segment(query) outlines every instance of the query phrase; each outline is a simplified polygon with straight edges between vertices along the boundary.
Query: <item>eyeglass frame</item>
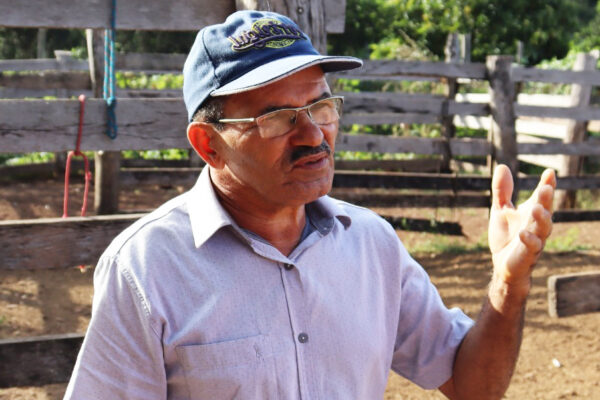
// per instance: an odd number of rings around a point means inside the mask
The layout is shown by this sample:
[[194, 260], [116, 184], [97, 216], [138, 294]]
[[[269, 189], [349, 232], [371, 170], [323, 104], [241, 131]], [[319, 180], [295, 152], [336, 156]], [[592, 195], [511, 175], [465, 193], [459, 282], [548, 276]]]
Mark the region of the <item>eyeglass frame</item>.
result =
[[[260, 115], [256, 117], [240, 118], [228, 118], [220, 119], [216, 122], [219, 123], [227, 124], [234, 123], [249, 123], [256, 122], [256, 125], [259, 129], [260, 134], [260, 125], [256, 121], [260, 118], [273, 114], [284, 111], [296, 111], [294, 126], [296, 124], [297, 118], [298, 113], [302, 111], [306, 110], [309, 117], [311, 121], [317, 125], [321, 125], [314, 121], [309, 109], [313, 106], [323, 101], [330, 100], [341, 100], [339, 107], [335, 107], [338, 114], [338, 122], [341, 117], [342, 106], [344, 101], [344, 96], [328, 96], [330, 97], [323, 98], [305, 106], [299, 107], [287, 108], [283, 108], [268, 112]], [[273, 138], [285, 135], [289, 130], [278, 135], [274, 136], [266, 137], [269, 138]]]

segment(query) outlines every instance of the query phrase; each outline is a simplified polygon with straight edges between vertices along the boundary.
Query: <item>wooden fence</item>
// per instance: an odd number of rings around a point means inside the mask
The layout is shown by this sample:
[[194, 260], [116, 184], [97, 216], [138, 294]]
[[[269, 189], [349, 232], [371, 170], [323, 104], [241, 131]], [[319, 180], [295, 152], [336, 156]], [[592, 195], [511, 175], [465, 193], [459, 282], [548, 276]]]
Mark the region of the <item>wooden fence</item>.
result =
[[[491, 132], [490, 139], [455, 138], [450, 135], [435, 139], [342, 133], [336, 150], [387, 154], [410, 153], [428, 157], [415, 160], [338, 162], [337, 166], [348, 169], [363, 168], [367, 171], [337, 171], [333, 186], [347, 199], [369, 205], [489, 207], [490, 174], [458, 174], [457, 169], [464, 163], [455, 157], [473, 157], [507, 163], [517, 173], [518, 157], [525, 155], [562, 155], [596, 157], [600, 155], [600, 140], [566, 143], [549, 140], [542, 142], [518, 142], [516, 118], [535, 117], [567, 119], [576, 123], [600, 120], [600, 108], [582, 104], [566, 107], [527, 105], [514, 101], [516, 83], [532, 81], [574, 84], [587, 87], [600, 85], [600, 72], [543, 70], [514, 67], [510, 58], [493, 56], [484, 64], [393, 61], [366, 61], [362, 69], [338, 74], [333, 77], [383, 80], [402, 79], [450, 80], [465, 79], [490, 81], [489, 101], [483, 103], [453, 95], [444, 96], [395, 93], [345, 93], [343, 125], [420, 124], [445, 124], [449, 121], [487, 121]], [[79, 102], [70, 98], [86, 90], [92, 97], [97, 76], [89, 73], [90, 65], [97, 70], [98, 52], [90, 62], [74, 60], [62, 53], [52, 60], [0, 60], [0, 153], [17, 153], [39, 151], [62, 152], [73, 149], [77, 133]], [[114, 236], [141, 215], [135, 214], [62, 219], [58, 218], [0, 222], [0, 257], [3, 270], [51, 268], [66, 268], [81, 264], [93, 264]], [[142, 91], [120, 90], [117, 109], [118, 139], [110, 140], [104, 133], [106, 121], [104, 100], [93, 98], [87, 101], [81, 150], [108, 151], [187, 148], [185, 106], [176, 91]], [[68, 379], [82, 335], [0, 341], [0, 357], [6, 365], [19, 365], [19, 368], [3, 368], [0, 373], [0, 387], [59, 382]], [[235, 7], [234, 2], [221, 2], [222, 8], [206, 1], [175, 0], [170, 2], [132, 0], [119, 3], [117, 29], [197, 29], [202, 25], [223, 20]], [[23, 3], [15, 0], [0, 3], [0, 26], [82, 28], [102, 28], [108, 25], [108, 3], [89, 0], [75, 2], [64, 0], [49, 3], [36, 0]], [[156, 73], [180, 70], [184, 56], [127, 54], [117, 56], [118, 69]], [[199, 169], [154, 170], [132, 167], [122, 169], [119, 175], [123, 182], [138, 183], [164, 179], [171, 183], [192, 183]], [[564, 176], [557, 181], [560, 189], [600, 188], [600, 176]], [[557, 220], [600, 219], [600, 211], [556, 213]], [[343, 188], [421, 189], [423, 193], [369, 192], [344, 193]], [[537, 177], [518, 177], [519, 189], [531, 189], [536, 185]], [[374, 171], [368, 169], [412, 168], [412, 173]], [[2, 74], [7, 71], [45, 71], [37, 74]], [[45, 95], [60, 97], [54, 100], [26, 99]], [[324, 2], [326, 9], [335, 10], [331, 2]], [[426, 169], [435, 173], [421, 173]], [[443, 172], [449, 166], [455, 169]]]

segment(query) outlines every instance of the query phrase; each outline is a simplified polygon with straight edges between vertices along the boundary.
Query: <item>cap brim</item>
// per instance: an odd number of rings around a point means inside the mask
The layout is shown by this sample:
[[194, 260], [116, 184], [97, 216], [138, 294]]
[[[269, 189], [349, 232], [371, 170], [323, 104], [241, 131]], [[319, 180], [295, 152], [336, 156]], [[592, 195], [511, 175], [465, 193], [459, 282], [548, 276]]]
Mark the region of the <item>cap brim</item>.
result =
[[300, 56], [292, 56], [276, 60], [260, 66], [219, 88], [210, 93], [211, 96], [221, 96], [244, 92], [262, 87], [284, 78], [303, 69], [316, 65], [321, 65], [325, 72], [330, 72], [347, 70], [357, 68], [362, 66], [362, 61], [358, 58], [343, 56], [304, 55]]

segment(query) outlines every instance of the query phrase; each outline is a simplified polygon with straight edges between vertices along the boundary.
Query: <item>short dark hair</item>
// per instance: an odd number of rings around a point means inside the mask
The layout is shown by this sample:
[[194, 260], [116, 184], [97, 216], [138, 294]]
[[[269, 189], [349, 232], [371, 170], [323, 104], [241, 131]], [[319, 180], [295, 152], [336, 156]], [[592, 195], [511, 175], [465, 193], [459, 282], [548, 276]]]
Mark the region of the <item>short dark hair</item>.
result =
[[224, 112], [225, 96], [219, 96], [215, 97], [208, 97], [197, 110], [192, 118], [192, 122], [205, 122], [209, 123], [214, 124], [217, 130], [222, 130], [224, 125], [218, 122], [219, 120], [223, 118]]

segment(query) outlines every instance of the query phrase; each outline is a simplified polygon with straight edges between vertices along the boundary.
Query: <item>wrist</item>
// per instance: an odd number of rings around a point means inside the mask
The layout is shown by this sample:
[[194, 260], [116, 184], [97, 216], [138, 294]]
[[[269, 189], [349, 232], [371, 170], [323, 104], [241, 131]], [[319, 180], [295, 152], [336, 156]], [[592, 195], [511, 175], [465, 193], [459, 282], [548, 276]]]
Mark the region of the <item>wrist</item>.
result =
[[503, 314], [514, 309], [519, 310], [524, 306], [531, 288], [531, 276], [517, 281], [510, 281], [494, 274], [488, 290], [488, 295], [492, 306], [499, 312]]

